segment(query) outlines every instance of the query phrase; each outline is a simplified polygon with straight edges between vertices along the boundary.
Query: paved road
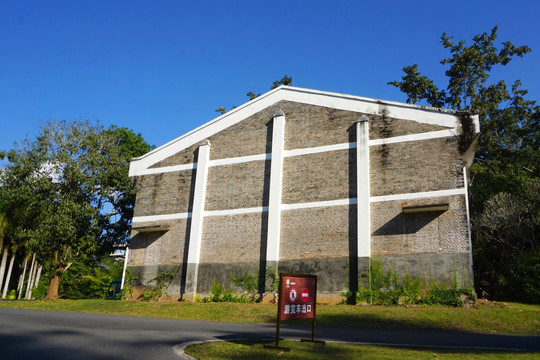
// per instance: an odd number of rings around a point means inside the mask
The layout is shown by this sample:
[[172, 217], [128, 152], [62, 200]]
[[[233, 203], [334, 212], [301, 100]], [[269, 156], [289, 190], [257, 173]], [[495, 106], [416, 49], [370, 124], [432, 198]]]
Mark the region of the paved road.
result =
[[[185, 342], [213, 339], [262, 338], [273, 338], [275, 334], [275, 325], [246, 324], [180, 320], [108, 315], [0, 308], [0, 358], [4, 360], [47, 359], [61, 360], [96, 359], [110, 360], [115, 359], [179, 359], [172, 350], [172, 346]], [[540, 351], [540, 337], [525, 336], [495, 335], [426, 331], [348, 329], [322, 328], [317, 328], [317, 338], [323, 340], [394, 344], [512, 349]], [[285, 327], [281, 332], [282, 337], [297, 339], [310, 337], [310, 329]]]

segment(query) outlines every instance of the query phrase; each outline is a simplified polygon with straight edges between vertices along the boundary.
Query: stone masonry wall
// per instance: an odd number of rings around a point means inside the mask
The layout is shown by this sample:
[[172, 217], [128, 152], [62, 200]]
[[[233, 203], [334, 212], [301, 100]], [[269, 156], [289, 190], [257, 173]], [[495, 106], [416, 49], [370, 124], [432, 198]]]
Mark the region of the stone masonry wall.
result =
[[215, 166], [209, 168], [205, 208], [207, 210], [220, 210], [268, 206], [268, 191], [270, 175], [270, 161], [253, 161], [249, 162], [222, 166]]
[[370, 178], [371, 196], [376, 196], [451, 189], [463, 187], [463, 163], [457, 149], [457, 138], [453, 137], [391, 144], [374, 146], [370, 146]]
[[252, 214], [247, 214], [228, 216], [213, 216], [205, 217], [203, 228], [203, 236], [201, 246], [201, 263], [238, 263], [259, 262], [261, 256], [261, 252], [265, 247], [265, 243], [267, 220], [267, 213], [254, 213]]
[[150, 175], [138, 176], [134, 180], [137, 191], [134, 216], [139, 216], [169, 214], [188, 212], [192, 200], [194, 181], [193, 170], [188, 170]]
[[342, 199], [352, 197], [356, 197], [356, 173], [349, 168], [349, 159], [352, 158], [355, 162], [355, 152], [348, 150], [340, 150], [285, 158], [283, 169], [283, 188], [282, 203], [287, 204]]
[[343, 143], [349, 142], [352, 136], [351, 129], [362, 114], [348, 111], [304, 104], [286, 103], [283, 109], [286, 119], [285, 130], [285, 150], [293, 149], [306, 148]]
[[168, 222], [161, 222], [161, 224], [170, 226], [169, 231], [143, 232], [139, 232], [133, 229], [130, 246], [129, 266], [135, 266], [166, 265], [171, 264], [178, 265], [183, 262], [185, 244], [184, 239], [186, 238], [188, 219], [180, 219]]
[[[464, 199], [464, 195], [409, 201], [386, 201], [371, 204], [371, 249], [373, 255], [428, 253], [452, 253], [469, 252], [468, 230]], [[433, 204], [435, 203], [449, 203], [449, 209], [445, 211], [405, 214], [402, 210], [402, 206]]]
[[337, 206], [333, 207], [326, 207], [306, 209], [288, 210], [282, 212], [281, 227], [280, 260], [324, 258], [348, 258], [351, 242], [356, 242], [355, 238], [355, 234], [350, 232], [351, 220], [351, 216], [355, 219], [356, 209], [348, 206]]
[[428, 132], [449, 129], [441, 126], [421, 123], [415, 121], [390, 118], [383, 116], [377, 116], [369, 115], [369, 133], [370, 139], [378, 139], [394, 137]]
[[190, 164], [196, 162], [196, 155], [199, 145], [198, 143], [192, 145], [185, 149], [149, 167], [152, 168], [157, 168], [169, 166], [181, 165]]

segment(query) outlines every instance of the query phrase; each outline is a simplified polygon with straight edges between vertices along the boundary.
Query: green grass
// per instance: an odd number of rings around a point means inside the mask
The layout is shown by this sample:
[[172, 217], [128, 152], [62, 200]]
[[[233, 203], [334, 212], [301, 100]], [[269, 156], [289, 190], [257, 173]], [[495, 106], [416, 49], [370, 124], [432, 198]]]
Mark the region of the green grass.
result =
[[474, 360], [511, 359], [521, 360], [540, 359], [540, 353], [534, 353], [499, 351], [456, 349], [428, 348], [413, 348], [378, 346], [329, 343], [325, 345], [292, 341], [281, 341], [280, 346], [292, 348], [290, 352], [280, 350], [263, 348], [263, 344], [268, 342], [222, 341], [194, 345], [187, 347], [184, 352], [196, 358], [208, 360], [213, 359], [233, 359], [237, 360], [250, 359], [287, 359], [304, 360], [337, 359], [343, 360], [354, 359], [371, 359], [375, 360], [390, 359], [410, 360], [423, 359], [443, 359], [447, 360], [468, 359]]
[[[459, 331], [471, 332], [540, 335], [540, 306], [515, 303], [492, 305], [479, 304], [477, 308], [466, 309], [462, 308], [421, 306], [405, 307], [326, 305], [317, 305], [317, 326], [327, 326], [398, 329], [417, 329]], [[46, 301], [0, 301], [0, 307], [83, 312], [184, 319], [253, 323], [276, 323], [276, 305], [270, 304], [206, 303], [170, 302], [146, 302], [95, 300], [50, 300]], [[311, 322], [293, 321], [291, 325], [309, 325]]]

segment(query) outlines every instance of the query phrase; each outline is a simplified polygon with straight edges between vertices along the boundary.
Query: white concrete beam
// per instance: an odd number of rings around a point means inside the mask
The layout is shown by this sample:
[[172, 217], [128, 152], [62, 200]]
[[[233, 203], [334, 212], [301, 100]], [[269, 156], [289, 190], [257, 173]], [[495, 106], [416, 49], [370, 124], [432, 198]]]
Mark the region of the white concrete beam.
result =
[[204, 209], [205, 204], [207, 183], [210, 152], [210, 142], [206, 140], [199, 145], [198, 152], [197, 167], [195, 179], [195, 183], [189, 240], [186, 278], [186, 282], [191, 286], [186, 286], [187, 292], [195, 294], [197, 290], [198, 268], [199, 263], [203, 229]]
[[284, 150], [285, 114], [281, 110], [273, 116], [272, 151], [271, 158], [270, 181], [268, 215], [267, 250], [266, 258], [267, 262], [275, 262], [279, 260], [280, 236], [281, 205], [282, 193], [283, 164]]
[[357, 237], [358, 257], [370, 257], [370, 239], [371, 235], [370, 226], [370, 181], [369, 148], [369, 124], [367, 116], [362, 116], [357, 123], [356, 132], [357, 130], [357, 145], [356, 149], [357, 163]]

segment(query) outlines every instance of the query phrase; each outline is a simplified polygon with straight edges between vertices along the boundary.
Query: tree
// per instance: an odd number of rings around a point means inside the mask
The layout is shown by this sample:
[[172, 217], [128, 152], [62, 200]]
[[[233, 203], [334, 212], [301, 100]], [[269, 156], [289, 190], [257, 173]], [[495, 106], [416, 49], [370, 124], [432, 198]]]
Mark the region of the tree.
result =
[[530, 183], [528, 188], [522, 196], [501, 192], [494, 195], [487, 200], [482, 211], [473, 218], [474, 222], [476, 253], [481, 259], [477, 267], [482, 276], [479, 286], [491, 296], [511, 300], [535, 302], [540, 301], [540, 264], [531, 261], [540, 257], [538, 233], [540, 229], [540, 180], [536, 179]]
[[[274, 81], [271, 86], [270, 89], [272, 90], [282, 85], [287, 86], [291, 86], [292, 84], [292, 77], [288, 77], [287, 75], [284, 75], [282, 79]], [[250, 98], [250, 101], [260, 96], [262, 94], [257, 94], [253, 91], [249, 91], [246, 95]], [[215, 112], [217, 112], [223, 115], [227, 112], [226, 108], [222, 106], [216, 109]], [[231, 110], [235, 108], [234, 106]]]
[[445, 73], [448, 78], [447, 89], [440, 89], [427, 77], [419, 74], [417, 64], [403, 68], [405, 74], [400, 81], [388, 82], [408, 95], [407, 102], [414, 103], [425, 101], [432, 106], [449, 108], [460, 111], [478, 113], [480, 118], [482, 134], [479, 139], [476, 161], [473, 168], [473, 180], [471, 187], [473, 209], [478, 209], [491, 196], [501, 191], [524, 192], [530, 182], [539, 176], [538, 162], [540, 139], [538, 130], [539, 122], [539, 108], [534, 101], [524, 99], [528, 92], [520, 88], [521, 82], [517, 79], [509, 90], [504, 81], [487, 84], [492, 68], [498, 65], [506, 65], [516, 56], [521, 57], [532, 50], [526, 46], [515, 47], [511, 42], [503, 42], [500, 50], [494, 44], [497, 37], [497, 27], [494, 27], [489, 35], [485, 33], [476, 35], [471, 46], [466, 46], [464, 41], [454, 44], [453, 38], [444, 33], [441, 38], [443, 46], [451, 51], [451, 57], [442, 60], [441, 64], [450, 65]]
[[[535, 101], [526, 99], [527, 91], [521, 88], [521, 82], [517, 79], [510, 88], [502, 81], [489, 82], [491, 71], [495, 66], [505, 66], [516, 57], [521, 57], [532, 50], [526, 46], [515, 47], [510, 41], [502, 42], [500, 47], [496, 46], [497, 27], [493, 27], [490, 34], [485, 33], [474, 36], [472, 45], [466, 46], [464, 40], [454, 44], [453, 38], [444, 33], [441, 38], [443, 47], [450, 50], [451, 56], [442, 60], [441, 64], [449, 66], [445, 73], [449, 84], [442, 90], [426, 76], [421, 75], [416, 64], [402, 68], [405, 74], [400, 81], [388, 82], [406, 94], [408, 103], [425, 102], [431, 106], [442, 107], [479, 115], [481, 130], [472, 171], [470, 190], [473, 231], [476, 285], [483, 284], [495, 296], [503, 277], [527, 252], [534, 251], [538, 245], [534, 237], [539, 225], [538, 209], [527, 205], [531, 188], [536, 188], [540, 173], [540, 108]], [[529, 229], [510, 236], [506, 229], [522, 211], [526, 211], [533, 222], [519, 224], [522, 231], [524, 226]], [[502, 221], [490, 222], [494, 216]], [[504, 203], [504, 208], [498, 207]]]
[[282, 79], [274, 81], [271, 87], [270, 88], [271, 90], [276, 88], [282, 85], [287, 86], [291, 86], [292, 84], [292, 77], [287, 77], [289, 76], [285, 75], [282, 78]]
[[112, 281], [121, 279], [123, 268], [123, 259], [112, 259], [107, 253], [105, 256], [89, 259], [85, 262], [75, 261], [68, 272], [64, 274], [62, 283], [60, 286], [63, 298], [72, 299], [105, 299]]
[[41, 262], [50, 261], [54, 270], [46, 298], [58, 298], [58, 288], [63, 274], [76, 259], [83, 260], [109, 248], [113, 244], [127, 241], [132, 216], [135, 190], [128, 177], [129, 159], [147, 153], [151, 148], [140, 136], [125, 128], [112, 127], [106, 130], [98, 124], [92, 125], [88, 122], [49, 121], [42, 127], [35, 141], [27, 141], [7, 154], [9, 162], [3, 173], [0, 195], [6, 205], [10, 236], [14, 239], [35, 251]]

